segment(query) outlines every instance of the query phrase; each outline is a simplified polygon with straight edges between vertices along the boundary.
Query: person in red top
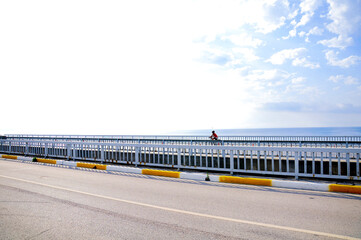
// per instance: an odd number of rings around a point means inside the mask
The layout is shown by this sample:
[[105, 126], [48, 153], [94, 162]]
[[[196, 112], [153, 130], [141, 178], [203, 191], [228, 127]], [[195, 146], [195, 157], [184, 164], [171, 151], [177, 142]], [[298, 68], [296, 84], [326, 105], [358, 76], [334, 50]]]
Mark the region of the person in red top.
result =
[[212, 131], [212, 135], [209, 137], [213, 140], [218, 140], [218, 135], [214, 132], [216, 131]]

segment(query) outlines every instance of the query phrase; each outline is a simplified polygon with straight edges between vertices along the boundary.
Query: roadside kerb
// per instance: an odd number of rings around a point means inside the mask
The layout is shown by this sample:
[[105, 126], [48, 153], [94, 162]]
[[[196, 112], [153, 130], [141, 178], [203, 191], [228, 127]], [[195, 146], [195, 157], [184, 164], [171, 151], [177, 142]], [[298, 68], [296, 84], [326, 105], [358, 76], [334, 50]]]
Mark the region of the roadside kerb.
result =
[[107, 165], [99, 164], [87, 163], [81, 162], [77, 162], [76, 166], [79, 167], [87, 168], [96, 169], [103, 170], [107, 170]]
[[[176, 171], [144, 169], [111, 165], [96, 164], [90, 163], [60, 160], [36, 158], [36, 161], [49, 164], [65, 165], [66, 166], [86, 168], [97, 169], [111, 171], [115, 171], [127, 173], [133, 173], [147, 175], [161, 176], [166, 177], [186, 179], [200, 181], [206, 181], [227, 183], [266, 186], [282, 188], [286, 188], [308, 190], [350, 193], [361, 194], [361, 186], [345, 185], [337, 184], [317, 183], [297, 181], [278, 180], [259, 178], [224, 176], [210, 175], [203, 173], [191, 173]], [[30, 157], [0, 154], [0, 158], [29, 161], [33, 161], [34, 158]]]
[[57, 164], [57, 160], [50, 159], [36, 158], [36, 161], [39, 162], [51, 164]]
[[268, 186], [272, 186], [272, 180], [270, 179], [252, 178], [239, 177], [227, 176], [220, 176], [219, 179], [220, 182], [231, 183], [245, 184], [252, 185]]
[[13, 159], [15, 160], [19, 158], [18, 157], [13, 155], [1, 155], [2, 158]]
[[142, 174], [147, 175], [161, 176], [175, 178], [180, 178], [180, 172], [174, 171], [159, 170], [149, 169], [142, 169]]

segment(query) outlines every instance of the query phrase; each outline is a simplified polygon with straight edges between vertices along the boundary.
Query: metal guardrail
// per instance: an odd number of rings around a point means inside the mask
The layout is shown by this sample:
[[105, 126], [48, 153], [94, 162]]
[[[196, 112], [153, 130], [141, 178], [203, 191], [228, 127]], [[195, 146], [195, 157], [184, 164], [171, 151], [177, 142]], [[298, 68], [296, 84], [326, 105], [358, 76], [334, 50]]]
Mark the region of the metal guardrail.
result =
[[[145, 139], [168, 140], [209, 140], [208, 136], [198, 136], [176, 135], [45, 135], [23, 134], [6, 134], [5, 137], [12, 139], [19, 139], [23, 138], [32, 139], [72, 139], [137, 139]], [[249, 141], [298, 141], [321, 142], [361, 142], [361, 136], [221, 136], [222, 140]]]
[[231, 174], [238, 173], [247, 173], [269, 175], [292, 176], [296, 178], [305, 177], [344, 179], [360, 180], [360, 160], [361, 148], [320, 148], [278, 147], [203, 145], [140, 144], [92, 142], [46, 141], [0, 139], [0, 152], [2, 153], [61, 158], [71, 160], [81, 160], [108, 163], [131, 164], [137, 166], [143, 165], [156, 167], [227, 172]]
[[[165, 136], [131, 135], [21, 135], [12, 134], [6, 135], [7, 139], [16, 140], [33, 140], [44, 141], [49, 140], [66, 141], [75, 142], [73, 141], [86, 142], [98, 142], [121, 143], [129, 143], [134, 144], [138, 143], [153, 144], [201, 145], [213, 145], [215, 141], [211, 141], [208, 136]], [[327, 148], [331, 147], [348, 148], [361, 148], [361, 136], [339, 137], [316, 137], [282, 136], [278, 137], [256, 136], [222, 136], [217, 143], [226, 146], [257, 146], [280, 147], [322, 147]]]

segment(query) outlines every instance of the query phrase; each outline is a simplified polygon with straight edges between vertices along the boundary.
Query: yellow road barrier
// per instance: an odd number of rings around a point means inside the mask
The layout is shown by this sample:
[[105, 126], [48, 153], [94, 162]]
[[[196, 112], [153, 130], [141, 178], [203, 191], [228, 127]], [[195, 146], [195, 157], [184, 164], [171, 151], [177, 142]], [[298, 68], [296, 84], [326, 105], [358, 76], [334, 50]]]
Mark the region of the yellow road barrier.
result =
[[361, 186], [356, 186], [344, 185], [334, 184], [330, 184], [329, 187], [329, 191], [331, 192], [335, 192], [352, 193], [361, 194]]
[[249, 178], [238, 177], [226, 176], [220, 176], [220, 182], [231, 183], [244, 184], [255, 185], [268, 186], [272, 186], [272, 180], [268, 179]]
[[106, 165], [98, 164], [86, 163], [78, 162], [77, 165], [77, 167], [90, 168], [95, 169], [106, 170]]
[[162, 176], [176, 178], [180, 178], [180, 172], [172, 171], [157, 170], [147, 169], [143, 169], [141, 174], [148, 175]]
[[47, 163], [51, 164], [55, 164], [58, 162], [56, 160], [48, 159], [36, 158], [37, 162]]
[[15, 159], [16, 161], [17, 157], [18, 156], [6, 155], [2, 155], [2, 158], [13, 159]]

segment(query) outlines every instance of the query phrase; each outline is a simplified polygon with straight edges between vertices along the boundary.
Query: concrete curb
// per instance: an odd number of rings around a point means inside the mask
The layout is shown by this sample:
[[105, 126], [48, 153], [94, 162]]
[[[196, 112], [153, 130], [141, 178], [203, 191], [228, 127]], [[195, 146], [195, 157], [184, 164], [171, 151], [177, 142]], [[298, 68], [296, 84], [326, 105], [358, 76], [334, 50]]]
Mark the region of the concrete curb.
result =
[[[259, 178], [224, 176], [210, 175], [203, 173], [191, 173], [175, 171], [162, 170], [148, 169], [144, 169], [129, 167], [109, 165], [90, 163], [59, 160], [50, 159], [36, 158], [36, 161], [49, 164], [65, 165], [66, 166], [86, 168], [96, 169], [110, 171], [115, 171], [127, 173], [133, 173], [147, 175], [161, 176], [166, 177], [186, 179], [200, 181], [206, 181], [228, 183], [243, 184], [284, 188], [308, 190], [321, 191], [361, 194], [361, 186], [345, 185], [338, 184], [316, 183], [298, 181], [278, 180]], [[0, 158], [29, 161], [33, 161], [34, 157], [29, 157], [0, 154]]]

